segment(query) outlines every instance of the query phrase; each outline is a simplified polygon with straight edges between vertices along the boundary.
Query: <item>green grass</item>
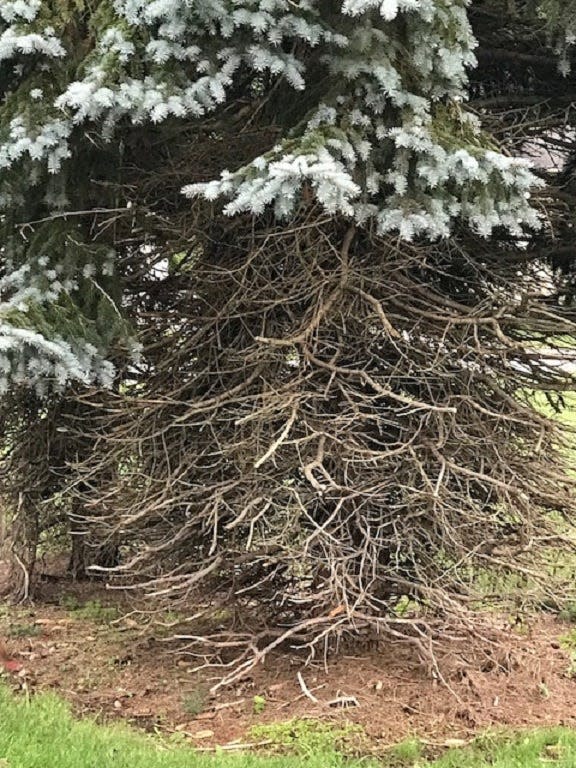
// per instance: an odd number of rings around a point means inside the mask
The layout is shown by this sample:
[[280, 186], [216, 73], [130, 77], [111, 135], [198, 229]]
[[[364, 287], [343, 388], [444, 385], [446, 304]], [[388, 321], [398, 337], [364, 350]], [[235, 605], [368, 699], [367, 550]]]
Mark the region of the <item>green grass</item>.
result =
[[359, 768], [367, 762], [349, 762], [341, 755], [331, 751], [301, 756], [261, 756], [250, 752], [242, 754], [223, 753], [212, 755], [201, 754], [186, 746], [172, 745], [156, 738], [136, 733], [119, 726], [101, 726], [90, 720], [75, 721], [64, 703], [51, 695], [40, 695], [28, 701], [23, 697], [14, 698], [4, 687], [0, 686], [0, 765], [12, 768], [306, 768]]
[[576, 430], [576, 392], [569, 391], [562, 394], [562, 403], [557, 396], [551, 395], [551, 399], [555, 404], [554, 408], [544, 392], [539, 391], [535, 391], [530, 393], [529, 397], [534, 407], [544, 415], [555, 421], [559, 422], [569, 431]]
[[107, 624], [115, 620], [120, 616], [117, 606], [105, 606], [98, 600], [89, 600], [83, 603], [79, 601], [75, 596], [64, 596], [59, 603], [76, 618], [83, 619], [97, 623]]
[[365, 753], [369, 750], [370, 744], [361, 726], [350, 723], [338, 724], [311, 718], [302, 719], [294, 718], [293, 719], [267, 724], [254, 726], [250, 729], [249, 736], [251, 741], [267, 743], [269, 752], [296, 754], [304, 756], [312, 756], [316, 754], [326, 754], [339, 753], [352, 754]]
[[182, 703], [183, 711], [190, 716], [194, 717], [203, 711], [206, 706], [207, 698], [207, 692], [200, 688], [188, 692], [183, 696]]
[[414, 740], [408, 740], [389, 751], [389, 759], [385, 760], [382, 768], [546, 768], [573, 768], [576, 764], [576, 731], [560, 727], [556, 728], [542, 729], [516, 734], [489, 734], [478, 737], [469, 747], [450, 749], [435, 760], [428, 761], [423, 756], [425, 749], [425, 743]]
[[[542, 768], [547, 765], [556, 768], [573, 768], [576, 763], [576, 732], [565, 728], [554, 728], [528, 732], [514, 737], [490, 736], [481, 737], [469, 748], [450, 751], [433, 763], [434, 768], [495, 768]], [[428, 764], [420, 764], [421, 768], [427, 768]]]
[[17, 638], [36, 637], [42, 635], [42, 627], [32, 624], [12, 624], [6, 632], [7, 636], [13, 638]]
[[[272, 726], [258, 735], [278, 737], [274, 748], [284, 747], [285, 754], [265, 755], [252, 752], [237, 754], [222, 751], [212, 755], [195, 752], [192, 748], [134, 732], [122, 726], [102, 726], [89, 719], [78, 721], [73, 718], [65, 704], [52, 695], [40, 695], [29, 700], [21, 696], [16, 698], [4, 687], [0, 685], [0, 767], [5, 768], [339, 768], [498, 768], [541, 768], [547, 764], [558, 768], [573, 768], [576, 764], [576, 732], [565, 728], [544, 729], [513, 735], [484, 735], [467, 747], [448, 750], [434, 761], [425, 757], [425, 742], [410, 740], [401, 743], [379, 759], [363, 759], [347, 760], [337, 749], [332, 726], [314, 721], [293, 721]], [[346, 739], [355, 734], [345, 732]]]
[[421, 759], [424, 752], [424, 746], [420, 740], [413, 738], [408, 738], [388, 750], [386, 754], [386, 768], [410, 768], [413, 766], [430, 765]]

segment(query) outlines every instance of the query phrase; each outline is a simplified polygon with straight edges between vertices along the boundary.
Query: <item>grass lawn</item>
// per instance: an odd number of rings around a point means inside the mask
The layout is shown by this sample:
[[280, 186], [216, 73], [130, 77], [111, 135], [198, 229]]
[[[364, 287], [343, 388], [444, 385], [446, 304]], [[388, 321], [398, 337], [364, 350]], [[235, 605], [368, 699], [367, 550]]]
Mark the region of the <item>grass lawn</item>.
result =
[[555, 768], [574, 768], [576, 764], [576, 732], [565, 728], [543, 729], [507, 737], [480, 737], [473, 746], [462, 750], [450, 750], [431, 765], [425, 762], [421, 765], [417, 762], [413, 764], [414, 768], [481, 768], [544, 768], [548, 766]]
[[134, 732], [119, 726], [101, 726], [90, 720], [75, 720], [64, 703], [51, 695], [34, 696], [28, 703], [24, 697], [14, 698], [4, 687], [0, 686], [0, 768], [279, 768], [337, 768], [348, 764], [343, 757], [335, 753], [297, 756], [261, 757], [251, 753], [207, 755], [195, 752], [189, 747], [166, 744], [158, 739]]
[[16, 698], [0, 685], [0, 768], [305, 768], [374, 768], [378, 766], [389, 768], [539, 768], [550, 764], [558, 768], [573, 768], [576, 764], [576, 732], [562, 728], [533, 731], [512, 736], [483, 736], [464, 749], [450, 749], [432, 763], [424, 758], [422, 746], [416, 741], [408, 741], [400, 744], [381, 759], [348, 759], [327, 747], [324, 739], [322, 750], [315, 751], [310, 742], [301, 754], [267, 756], [250, 753], [232, 754], [223, 752], [210, 755], [196, 753], [191, 748], [180, 745], [168, 745], [154, 738], [117, 726], [101, 726], [90, 720], [75, 721], [65, 704], [52, 695], [39, 695], [28, 701], [23, 697]]

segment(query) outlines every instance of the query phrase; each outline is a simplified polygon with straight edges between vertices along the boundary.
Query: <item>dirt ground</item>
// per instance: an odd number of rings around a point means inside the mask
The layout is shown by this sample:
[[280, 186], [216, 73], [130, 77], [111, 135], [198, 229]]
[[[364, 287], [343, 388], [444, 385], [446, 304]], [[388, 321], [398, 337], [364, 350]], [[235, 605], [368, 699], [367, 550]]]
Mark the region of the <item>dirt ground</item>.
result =
[[[213, 670], [193, 671], [199, 662], [183, 654], [169, 638], [171, 629], [143, 625], [129, 598], [97, 586], [49, 583], [37, 604], [15, 608], [0, 604], [0, 636], [12, 656], [24, 666], [18, 674], [6, 675], [15, 688], [56, 692], [71, 702], [75, 711], [109, 719], [121, 718], [140, 728], [168, 733], [179, 732], [202, 748], [245, 740], [251, 726], [298, 717], [342, 719], [360, 724], [376, 744], [393, 744], [413, 734], [438, 744], [466, 738], [486, 728], [558, 725], [576, 726], [576, 666], [566, 640], [572, 636], [576, 653], [576, 628], [544, 613], [518, 626], [499, 616], [492, 619], [505, 636], [505, 644], [497, 649], [488, 642], [449, 643], [442, 666], [448, 687], [432, 677], [408, 648], [395, 645], [372, 651], [305, 666], [296, 658], [284, 655], [271, 657], [242, 681], [211, 696], [208, 692], [218, 673]], [[327, 703], [342, 696], [353, 697], [358, 705], [339, 711]], [[314, 703], [304, 693], [297, 673], [318, 702]]]

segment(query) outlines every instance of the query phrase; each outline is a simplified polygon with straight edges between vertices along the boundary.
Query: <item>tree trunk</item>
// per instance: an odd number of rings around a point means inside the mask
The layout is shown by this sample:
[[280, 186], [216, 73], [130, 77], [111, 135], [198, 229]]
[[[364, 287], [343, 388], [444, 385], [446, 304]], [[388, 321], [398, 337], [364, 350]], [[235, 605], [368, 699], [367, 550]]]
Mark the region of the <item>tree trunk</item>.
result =
[[85, 535], [77, 531], [71, 530], [71, 548], [70, 557], [67, 570], [74, 581], [78, 581], [86, 579], [86, 550]]
[[35, 503], [27, 498], [22, 494], [18, 502], [18, 509], [8, 529], [6, 552], [8, 564], [8, 574], [4, 585], [0, 585], [0, 593], [11, 601], [17, 603], [27, 601], [31, 596], [33, 591], [39, 533], [38, 509]]
[[89, 578], [100, 578], [101, 574], [96, 571], [90, 572], [90, 566], [98, 566], [104, 568], [112, 568], [118, 565], [119, 547], [113, 540], [99, 545], [89, 540], [87, 526], [76, 521], [82, 518], [72, 515], [70, 519], [71, 548], [68, 571], [74, 581], [83, 580]]

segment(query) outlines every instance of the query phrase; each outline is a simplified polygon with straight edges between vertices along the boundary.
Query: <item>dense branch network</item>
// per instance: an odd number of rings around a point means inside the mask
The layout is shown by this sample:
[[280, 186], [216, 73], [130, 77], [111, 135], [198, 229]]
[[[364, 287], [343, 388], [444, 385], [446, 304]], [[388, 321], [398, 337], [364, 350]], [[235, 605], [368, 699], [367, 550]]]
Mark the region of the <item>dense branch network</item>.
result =
[[[3, 257], [0, 266], [0, 346], [2, 455], [0, 477], [20, 598], [30, 591], [38, 542], [64, 531], [86, 544], [86, 562], [99, 565], [112, 583], [197, 610], [188, 635], [190, 650], [209, 662], [235, 663], [228, 681], [283, 643], [330, 648], [349, 633], [408, 639], [431, 658], [442, 627], [471, 632], [479, 618], [470, 611], [494, 584], [521, 582], [524, 600], [558, 600], [549, 576], [551, 558], [570, 543], [575, 500], [566, 451], [570, 438], [537, 405], [557, 406], [572, 383], [570, 346], [574, 335], [574, 103], [576, 95], [569, 3], [462, 3], [357, 0], [343, 3], [254, 0], [227, 5], [223, 0], [97, 3], [98, 13], [84, 12], [76, 2], [16, 2], [0, 7], [0, 145]], [[97, 555], [104, 544], [121, 550], [121, 561], [102, 562]], [[526, 156], [538, 161], [534, 173], [526, 169]]]

